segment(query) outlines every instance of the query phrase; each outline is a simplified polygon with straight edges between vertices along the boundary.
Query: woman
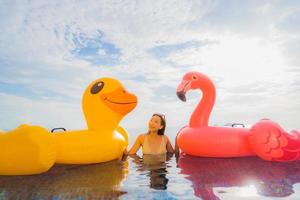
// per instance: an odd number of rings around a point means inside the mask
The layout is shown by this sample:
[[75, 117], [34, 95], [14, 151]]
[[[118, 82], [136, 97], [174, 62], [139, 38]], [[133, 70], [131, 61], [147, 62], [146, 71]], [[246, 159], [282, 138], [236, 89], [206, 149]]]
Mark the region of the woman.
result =
[[154, 114], [153, 114], [149, 122], [148, 123], [148, 133], [139, 135], [136, 140], [134, 144], [128, 153], [129, 154], [136, 154], [140, 147], [142, 146], [143, 154], [159, 155], [161, 154], [170, 153], [174, 153], [174, 150], [170, 142], [168, 137], [165, 135], [164, 136], [166, 125], [165, 115], [156, 113]]

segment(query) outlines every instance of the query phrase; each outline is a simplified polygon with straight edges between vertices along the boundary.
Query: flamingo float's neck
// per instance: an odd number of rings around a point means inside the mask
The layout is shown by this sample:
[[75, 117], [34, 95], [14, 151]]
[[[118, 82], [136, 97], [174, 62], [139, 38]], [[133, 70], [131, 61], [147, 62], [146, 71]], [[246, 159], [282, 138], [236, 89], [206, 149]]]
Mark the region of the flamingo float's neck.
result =
[[192, 127], [207, 127], [208, 125], [210, 114], [214, 105], [215, 100], [216, 96], [216, 92], [215, 87], [213, 83], [210, 79], [206, 78], [208, 79], [205, 78], [205, 85], [201, 84], [201, 87], [199, 84], [199, 89], [203, 90], [202, 91], [202, 98], [201, 100], [198, 104], [196, 108], [192, 114], [190, 120], [189, 126]]

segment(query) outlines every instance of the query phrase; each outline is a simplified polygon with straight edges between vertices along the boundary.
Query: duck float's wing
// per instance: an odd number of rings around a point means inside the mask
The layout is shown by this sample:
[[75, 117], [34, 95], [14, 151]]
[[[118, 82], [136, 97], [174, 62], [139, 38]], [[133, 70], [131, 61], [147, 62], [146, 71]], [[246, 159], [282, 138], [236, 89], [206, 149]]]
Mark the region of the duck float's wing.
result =
[[283, 162], [288, 161], [292, 161], [300, 159], [300, 133], [295, 130], [288, 133], [281, 128], [278, 124], [269, 120], [264, 119], [253, 125], [251, 129], [250, 128], [251, 134], [249, 140], [252, 148], [255, 153], [260, 157], [265, 160], [274, 161], [279, 161]]

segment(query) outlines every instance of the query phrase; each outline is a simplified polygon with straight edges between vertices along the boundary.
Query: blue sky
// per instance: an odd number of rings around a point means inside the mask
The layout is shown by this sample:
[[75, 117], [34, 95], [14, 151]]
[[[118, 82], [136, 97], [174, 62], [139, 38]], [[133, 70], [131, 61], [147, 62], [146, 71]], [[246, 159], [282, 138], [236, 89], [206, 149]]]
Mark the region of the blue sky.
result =
[[5, 0], [0, 2], [0, 108], [1, 112], [0, 129], [11, 129], [22, 123], [36, 124], [49, 128], [64, 126], [68, 129], [77, 129], [84, 128], [85, 124], [81, 109], [81, 95], [86, 86], [94, 79], [105, 76], [111, 76], [121, 80], [128, 90], [136, 94], [139, 99], [138, 107], [121, 122], [126, 129], [146, 130], [148, 118], [155, 112], [166, 113], [169, 127], [175, 129], [188, 123], [190, 115], [201, 96], [200, 92], [195, 91], [188, 94], [188, 103], [179, 102], [175, 94], [175, 90], [185, 72], [193, 70], [203, 72], [213, 79], [217, 88], [217, 99], [209, 124], [220, 125], [233, 122], [238, 122], [250, 125], [262, 118], [270, 118], [279, 123], [286, 129], [300, 129], [300, 54], [300, 5], [299, 1], [219, 1], [215, 0], [163, 1], [98, 1], [94, 0], [82, 1], [11, 1]]

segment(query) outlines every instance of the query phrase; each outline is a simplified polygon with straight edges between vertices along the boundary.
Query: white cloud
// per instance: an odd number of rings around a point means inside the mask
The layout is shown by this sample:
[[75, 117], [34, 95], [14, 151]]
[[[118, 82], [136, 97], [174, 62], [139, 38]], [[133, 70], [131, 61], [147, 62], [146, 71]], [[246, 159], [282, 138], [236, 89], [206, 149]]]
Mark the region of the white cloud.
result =
[[39, 125], [48, 128], [49, 130], [56, 127], [64, 127], [70, 129], [82, 128], [86, 127], [82, 111], [81, 110], [81, 101], [73, 102], [64, 101], [42, 100], [33, 100], [22, 97], [0, 93], [1, 102], [0, 107], [1, 112], [0, 123], [1, 128], [7, 130], [12, 129], [16, 127], [21, 124], [26, 124]]
[[106, 55], [106, 51], [102, 49], [99, 49], [98, 52], [98, 54], [104, 56], [102, 55]]

